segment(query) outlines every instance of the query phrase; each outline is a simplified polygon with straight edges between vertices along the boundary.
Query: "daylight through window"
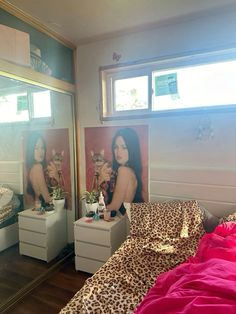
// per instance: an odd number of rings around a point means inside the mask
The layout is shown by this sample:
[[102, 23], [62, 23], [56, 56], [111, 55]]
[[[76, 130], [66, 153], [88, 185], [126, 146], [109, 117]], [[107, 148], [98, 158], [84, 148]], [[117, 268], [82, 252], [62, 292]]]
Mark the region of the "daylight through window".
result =
[[0, 123], [26, 122], [28, 122], [33, 119], [37, 119], [39, 121], [43, 119], [49, 119], [52, 117], [51, 102], [51, 94], [49, 90], [37, 92], [28, 90], [24, 92], [11, 93], [13, 92], [8, 93], [4, 93], [4, 95], [0, 96]]
[[230, 108], [236, 109], [236, 90], [234, 80], [236, 76], [236, 66], [235, 51], [229, 50], [176, 58], [122, 66], [101, 68], [100, 72], [101, 76], [102, 99], [101, 110], [101, 119], [105, 120], [110, 119], [133, 116], [142, 117], [160, 114], [168, 114], [176, 112], [223, 109]]

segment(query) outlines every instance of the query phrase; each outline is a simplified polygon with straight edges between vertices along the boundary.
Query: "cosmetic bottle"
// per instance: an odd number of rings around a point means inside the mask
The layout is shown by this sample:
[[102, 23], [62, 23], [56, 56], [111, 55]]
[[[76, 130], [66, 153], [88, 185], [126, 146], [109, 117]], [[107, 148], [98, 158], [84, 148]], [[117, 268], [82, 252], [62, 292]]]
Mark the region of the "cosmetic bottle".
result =
[[110, 209], [109, 211], [106, 207], [104, 210], [104, 220], [106, 221], [110, 221], [111, 218], [111, 214]]
[[103, 212], [105, 208], [105, 204], [104, 197], [102, 193], [102, 192], [101, 190], [99, 197], [99, 202], [98, 211], [99, 213], [103, 213]]

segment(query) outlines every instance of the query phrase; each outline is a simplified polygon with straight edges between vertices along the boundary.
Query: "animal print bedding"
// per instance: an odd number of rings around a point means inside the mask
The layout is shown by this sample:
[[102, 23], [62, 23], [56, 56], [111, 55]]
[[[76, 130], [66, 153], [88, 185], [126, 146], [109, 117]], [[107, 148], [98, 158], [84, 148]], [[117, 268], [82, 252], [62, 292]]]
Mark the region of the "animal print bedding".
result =
[[[104, 265], [90, 278], [86, 282], [83, 288], [75, 294], [68, 304], [61, 310], [60, 314], [78, 313], [83, 314], [127, 314], [133, 312], [144, 296], [154, 283], [157, 275], [174, 267], [184, 261], [195, 252], [198, 242], [204, 231], [202, 223], [203, 215], [196, 201], [189, 201], [187, 202], [172, 202], [161, 204], [152, 204], [148, 203], [132, 204], [131, 209], [131, 235]], [[144, 224], [142, 216], [149, 212], [149, 220], [147, 216]], [[138, 223], [143, 225], [140, 230], [137, 226]]]
[[1, 185], [0, 186], [0, 229], [5, 227], [10, 224], [16, 222], [17, 218], [17, 214], [20, 203], [19, 199], [17, 197], [12, 190], [5, 186]]

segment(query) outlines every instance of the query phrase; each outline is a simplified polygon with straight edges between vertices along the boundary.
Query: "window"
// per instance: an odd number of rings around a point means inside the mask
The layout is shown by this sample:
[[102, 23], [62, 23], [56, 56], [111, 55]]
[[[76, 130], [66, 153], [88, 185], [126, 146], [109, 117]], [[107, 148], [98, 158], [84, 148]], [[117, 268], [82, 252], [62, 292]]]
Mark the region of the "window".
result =
[[52, 114], [51, 109], [51, 98], [50, 91], [48, 90], [45, 91], [35, 92], [32, 93], [32, 117], [35, 118], [50, 118]]
[[190, 112], [202, 110], [212, 110], [230, 108], [236, 109], [236, 91], [234, 80], [236, 73], [236, 64], [235, 51], [233, 50], [206, 53], [169, 59], [122, 66], [114, 67], [105, 67], [100, 69], [102, 94], [101, 117], [103, 120], [123, 117], [141, 117], [153, 115], [168, 114], [176, 112]]
[[29, 120], [29, 114], [28, 103], [27, 94], [25, 93], [16, 93], [18, 94], [13, 94], [2, 96], [0, 96], [0, 123], [16, 122], [27, 121]]
[[148, 76], [138, 76], [140, 77], [135, 77], [115, 80], [114, 85], [114, 107], [116, 111], [136, 110], [143, 109], [148, 109]]
[[43, 91], [36, 91], [29, 89], [25, 90], [27, 91], [8, 92], [3, 93], [0, 97], [0, 123], [24, 122], [28, 122], [35, 119], [39, 121], [45, 120], [49, 120], [52, 116], [51, 107], [51, 95], [49, 90]]

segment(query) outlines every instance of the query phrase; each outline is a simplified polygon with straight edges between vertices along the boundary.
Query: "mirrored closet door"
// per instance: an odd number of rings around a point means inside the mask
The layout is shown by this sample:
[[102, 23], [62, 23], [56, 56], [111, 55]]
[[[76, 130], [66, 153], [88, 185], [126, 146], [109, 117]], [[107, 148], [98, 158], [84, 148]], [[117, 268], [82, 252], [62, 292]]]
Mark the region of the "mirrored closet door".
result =
[[[14, 300], [31, 287], [58, 263], [70, 252], [70, 244], [73, 240], [73, 223], [75, 217], [77, 181], [76, 172], [76, 148], [74, 114], [74, 97], [72, 93], [62, 89], [22, 80], [18, 77], [6, 76], [4, 74], [0, 76], [0, 198], [5, 197], [0, 204], [0, 312], [7, 303]], [[54, 205], [54, 196], [59, 186], [65, 199], [62, 209], [57, 209]], [[42, 172], [44, 177], [38, 180]]]

